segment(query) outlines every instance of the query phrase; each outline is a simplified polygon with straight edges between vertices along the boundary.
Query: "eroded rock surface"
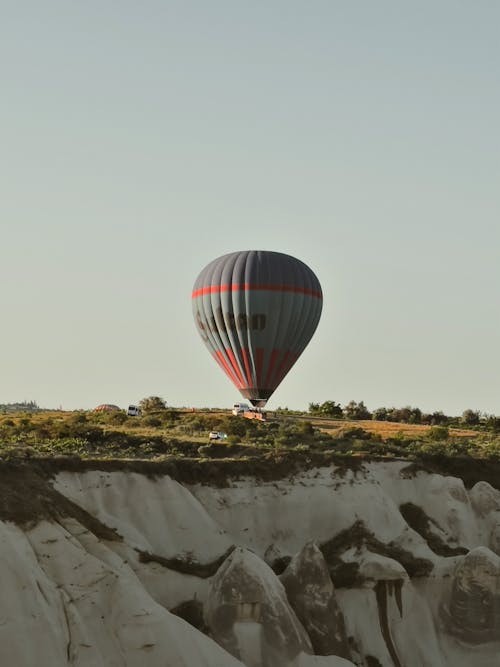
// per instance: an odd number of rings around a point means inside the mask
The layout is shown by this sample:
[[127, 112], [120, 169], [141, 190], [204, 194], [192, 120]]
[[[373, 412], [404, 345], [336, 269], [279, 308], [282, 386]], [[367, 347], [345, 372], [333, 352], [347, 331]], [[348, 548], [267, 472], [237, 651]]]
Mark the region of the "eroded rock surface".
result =
[[297, 616], [307, 631], [315, 653], [322, 656], [333, 655], [349, 658], [350, 654], [343, 617], [336, 600], [334, 587], [323, 554], [314, 542], [309, 542], [304, 547], [292, 560], [280, 578], [285, 588], [288, 599]]
[[465, 556], [456, 568], [447, 613], [448, 627], [449, 631], [463, 640], [470, 643], [479, 644], [490, 641], [497, 641], [500, 637], [500, 558], [486, 547], [478, 547]]
[[25, 532], [11, 524], [0, 522], [1, 583], [2, 591], [0, 602], [0, 665], [7, 667], [137, 667], [142, 664], [152, 667], [243, 667], [242, 663], [226, 652], [212, 640], [169, 612], [151, 598], [127, 564], [76, 520], [66, 519], [64, 525], [54, 522], [43, 521]]
[[309, 468], [266, 481], [238, 474], [220, 486], [199, 482], [202, 471], [188, 484], [159, 473], [155, 478], [136, 471], [64, 471], [54, 481], [34, 471], [0, 476], [0, 539], [2, 596], [0, 600], [0, 666], [27, 667], [347, 667], [500, 667], [500, 493], [492, 475], [470, 489], [462, 480], [410, 467], [402, 461], [364, 462], [355, 466]]
[[470, 496], [473, 508], [479, 516], [483, 517], [492, 512], [496, 511], [500, 511], [500, 492], [492, 487], [489, 483], [481, 481], [475, 484], [470, 491]]
[[207, 601], [207, 621], [212, 635], [221, 646], [251, 667], [287, 667], [301, 652], [312, 653], [312, 646], [306, 632], [288, 602], [285, 589], [269, 566], [256, 555], [246, 549], [236, 548], [213, 578]]

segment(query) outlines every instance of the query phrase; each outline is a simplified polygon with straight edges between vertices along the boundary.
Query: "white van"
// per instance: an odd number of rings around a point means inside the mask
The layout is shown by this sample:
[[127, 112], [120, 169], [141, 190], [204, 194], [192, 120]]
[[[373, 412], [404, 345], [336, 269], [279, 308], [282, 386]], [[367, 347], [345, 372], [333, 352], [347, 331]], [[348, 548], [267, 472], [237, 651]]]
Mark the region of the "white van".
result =
[[233, 403], [232, 414], [235, 415], [239, 415], [245, 412], [251, 411], [252, 410], [251, 406], [247, 403], [235, 403], [234, 405]]
[[129, 405], [127, 411], [127, 416], [140, 416], [141, 412], [139, 407], [135, 405]]

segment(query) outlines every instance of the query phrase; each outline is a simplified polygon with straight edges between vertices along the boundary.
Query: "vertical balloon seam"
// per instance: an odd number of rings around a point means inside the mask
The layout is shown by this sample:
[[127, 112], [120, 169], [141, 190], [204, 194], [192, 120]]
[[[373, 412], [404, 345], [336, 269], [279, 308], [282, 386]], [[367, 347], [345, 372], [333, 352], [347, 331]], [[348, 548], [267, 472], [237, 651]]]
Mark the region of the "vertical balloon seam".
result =
[[[300, 351], [303, 351], [311, 339], [318, 324], [322, 306], [322, 296], [306, 298], [303, 303], [303, 308], [300, 319], [298, 318], [299, 325], [294, 333], [295, 338], [295, 342]], [[302, 282], [307, 285], [311, 293], [315, 293], [319, 291], [321, 296], [321, 290], [318, 279], [315, 275], [303, 262], [301, 265], [302, 278]]]
[[[211, 304], [212, 298], [212, 294], [200, 292], [193, 300], [193, 308], [200, 317], [205, 326], [204, 331], [206, 339], [199, 330], [200, 335], [215, 361], [230, 378], [232, 380], [231, 376], [220, 355], [222, 344], [219, 337], [218, 341], [215, 327], [213, 326], [215, 319], [213, 309]], [[207, 266], [199, 276], [196, 284], [204, 284], [209, 273], [211, 266]], [[207, 304], [210, 304], [210, 313], [207, 312]]]
[[[287, 332], [290, 326], [293, 315], [293, 308], [291, 304], [297, 295], [295, 294], [291, 295], [282, 289], [279, 295], [279, 305], [276, 301], [276, 307], [275, 320], [276, 324], [273, 339], [272, 349], [274, 356], [274, 364], [269, 367], [265, 381], [265, 388], [274, 392], [277, 387], [275, 380], [278, 370], [282, 364], [283, 358], [286, 354], [285, 343], [286, 345]], [[285, 263], [280, 257], [279, 266], [278, 284], [286, 287], [289, 282]]]
[[300, 304], [301, 309], [297, 316], [296, 321], [297, 325], [291, 336], [291, 342], [290, 346], [294, 351], [293, 357], [286, 366], [288, 366], [279, 381], [281, 382], [294, 365], [312, 337], [319, 321], [318, 312], [320, 315], [322, 298], [312, 296], [306, 296], [306, 294], [314, 294], [321, 291], [317, 277], [304, 263], [301, 262], [294, 265], [296, 272], [295, 279], [298, 283], [308, 285]]
[[[252, 344], [252, 335], [251, 328], [248, 327], [246, 335], [246, 349], [248, 352], [251, 369], [251, 373], [252, 381], [249, 385], [249, 389], [255, 388], [257, 383], [256, 366], [256, 360]], [[245, 284], [250, 282], [251, 263], [255, 254], [255, 251], [250, 251], [246, 253], [245, 260], [245, 269], [243, 275]], [[251, 295], [249, 290], [244, 290], [245, 312], [250, 312]]]
[[[246, 384], [244, 379], [243, 366], [239, 353], [239, 341], [237, 321], [237, 313], [234, 309], [233, 301], [235, 278], [239, 255], [234, 253], [227, 264], [227, 274], [226, 274], [224, 265], [223, 274], [230, 288], [224, 292], [221, 297], [222, 309], [229, 345], [226, 351], [237, 379], [235, 385], [239, 390], [243, 389]], [[226, 283], [223, 279], [222, 284]]]
[[212, 305], [212, 295], [210, 294], [203, 294], [197, 298], [197, 305], [203, 316], [203, 320], [207, 323], [206, 330], [207, 340], [204, 341], [207, 347], [211, 350], [213, 358], [226, 374], [232, 379], [225, 364], [223, 359], [220, 354], [220, 350], [222, 346], [215, 327], [215, 317]]
[[[275, 381], [279, 385], [295, 362], [296, 357], [298, 353], [297, 347], [296, 332], [304, 304], [304, 300], [308, 298], [306, 295], [298, 293], [293, 295], [293, 298], [288, 299], [289, 305], [289, 318], [288, 329], [287, 338], [287, 352], [278, 371]], [[300, 303], [300, 310], [296, 309]]]
[[[243, 387], [247, 387], [252, 384], [251, 371], [248, 358], [245, 352], [247, 345], [245, 338], [246, 333], [249, 327], [237, 326], [236, 331], [238, 342], [236, 353], [242, 374], [243, 381]], [[244, 302], [244, 290], [238, 289], [231, 289], [232, 310], [238, 322], [241, 313], [249, 312], [245, 308], [241, 308]], [[242, 270], [246, 262], [246, 257], [247, 253], [240, 253], [235, 259], [232, 277], [232, 285], [236, 284], [238, 275], [241, 274]]]
[[[298, 348], [299, 342], [297, 338], [297, 331], [303, 316], [304, 302], [310, 299], [305, 293], [295, 293], [290, 301], [290, 318], [288, 324], [287, 333], [289, 354], [286, 361], [280, 369], [280, 377], [279, 382], [281, 382], [294, 364], [300, 352]], [[300, 278], [299, 271], [300, 265], [294, 263], [289, 267], [292, 274], [292, 284], [303, 284]]]
[[[219, 365], [230, 379], [234, 383], [234, 378], [232, 374], [227, 360], [224, 353], [225, 345], [219, 329], [217, 326], [217, 321], [216, 314], [219, 295], [210, 292], [202, 297], [202, 306], [205, 318], [214, 324], [210, 328], [211, 332], [210, 341], [212, 345], [214, 358]], [[212, 277], [216, 267], [210, 266], [211, 270], [207, 271], [205, 275], [205, 282], [208, 278], [208, 283], [212, 284]]]
[[[254, 394], [259, 384], [259, 379], [260, 369], [262, 365], [262, 357], [261, 350], [254, 346], [254, 335], [252, 330], [248, 331], [249, 350], [253, 361], [253, 383], [251, 389]], [[251, 285], [254, 278], [254, 267], [260, 256], [260, 251], [250, 251], [247, 256], [247, 261], [245, 269], [245, 285]], [[254, 296], [252, 290], [246, 288], [245, 292], [246, 296], [246, 305], [249, 313], [252, 308], [252, 304]]]
[[[228, 307], [222, 308], [225, 314], [225, 323], [230, 343], [230, 347], [227, 352], [238, 379], [238, 387], [241, 391], [246, 385], [244, 366], [240, 353], [241, 349], [241, 342], [238, 328], [239, 303], [235, 309], [235, 301], [238, 301], [240, 289], [235, 289], [238, 266], [239, 254], [231, 256], [231, 260], [228, 264], [228, 284], [232, 287], [224, 295], [221, 302]], [[232, 322], [226, 319], [232, 317]]]
[[193, 307], [196, 311], [197, 315], [199, 315], [205, 325], [204, 331], [206, 338], [203, 338], [201, 331], [199, 332], [204, 343], [211, 353], [211, 355], [217, 363], [228, 376], [229, 374], [218, 354], [218, 350], [220, 346], [217, 341], [214, 333], [210, 325], [210, 319], [207, 315], [205, 309], [205, 300], [211, 296], [199, 296], [194, 300]]
[[[304, 307], [304, 302], [310, 298], [304, 293], [294, 295], [294, 304], [297, 304], [297, 313], [293, 322], [293, 329], [289, 330], [290, 340], [290, 348], [295, 352], [297, 352], [296, 348], [298, 344], [297, 332], [300, 328], [300, 323], [305, 314], [303, 313]], [[292, 265], [291, 270], [293, 273], [293, 280], [294, 284], [304, 284], [304, 277], [302, 273], [300, 264], [296, 263]]]
[[[266, 332], [265, 336], [266, 340], [266, 344], [263, 349], [264, 351], [264, 362], [261, 374], [258, 380], [258, 387], [259, 391], [268, 389], [267, 382], [270, 367], [274, 360], [273, 350], [275, 345], [275, 340], [279, 326], [279, 317], [277, 316], [280, 311], [281, 294], [277, 291], [273, 290], [268, 292], [269, 303], [267, 313]], [[261, 253], [259, 260], [259, 279], [257, 284], [270, 286], [275, 280], [278, 284], [280, 282], [276, 280], [276, 276], [271, 269], [270, 264], [273, 260], [273, 254], [267, 254]]]
[[[219, 325], [219, 318], [216, 318], [217, 306], [221, 304], [220, 293], [209, 291], [210, 292], [202, 297], [202, 306], [206, 321], [214, 324], [213, 336], [208, 336], [213, 347], [214, 357], [216, 361], [233, 383], [238, 387], [238, 381], [232, 369], [226, 350], [229, 346], [227, 336], [225, 341], [225, 333]], [[209, 285], [214, 284], [214, 275], [217, 271], [217, 264], [210, 266], [211, 270], [207, 271], [205, 279]], [[210, 317], [207, 316], [206, 307], [209, 303], [210, 313]], [[213, 329], [209, 326], [209, 330]]]
[[[219, 307], [221, 316], [217, 322], [217, 326], [223, 343], [223, 353], [231, 370], [231, 374], [233, 378], [233, 382], [238, 388], [239, 382], [238, 377], [235, 372], [234, 365], [231, 359], [232, 339], [232, 333], [226, 317], [227, 309], [225, 301], [227, 300], [229, 292], [226, 290], [219, 290], [216, 298], [215, 291], [211, 289], [214, 306], [216, 303]], [[230, 268], [230, 263], [234, 258], [230, 258], [229, 262], [218, 261], [215, 265], [216, 269], [212, 276], [211, 285], [222, 285], [227, 282], [227, 278]]]

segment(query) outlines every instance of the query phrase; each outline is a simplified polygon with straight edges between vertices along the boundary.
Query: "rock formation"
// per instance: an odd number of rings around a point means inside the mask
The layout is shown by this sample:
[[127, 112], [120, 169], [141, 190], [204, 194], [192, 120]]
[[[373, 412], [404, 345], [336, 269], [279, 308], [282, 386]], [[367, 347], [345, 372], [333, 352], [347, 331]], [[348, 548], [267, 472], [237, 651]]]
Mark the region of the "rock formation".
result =
[[471, 644], [481, 644], [485, 642], [497, 641], [500, 637], [500, 557], [484, 547], [477, 547], [468, 554], [460, 561], [455, 570], [449, 603], [447, 610], [448, 630], [462, 640]]
[[308, 542], [303, 548], [292, 560], [280, 578], [285, 588], [288, 599], [297, 616], [307, 631], [315, 653], [322, 656], [334, 655], [350, 658], [350, 653], [347, 640], [344, 620], [337, 603], [334, 588], [327, 565], [320, 550], [314, 542]]
[[259, 557], [245, 549], [237, 548], [227, 559], [212, 580], [207, 603], [207, 620], [211, 634], [219, 644], [250, 667], [287, 667], [301, 652], [312, 653], [311, 642], [288, 602], [284, 588], [272, 571]]
[[353, 667], [498, 667], [500, 651], [500, 491], [483, 481], [468, 489], [461, 480], [414, 468], [402, 461], [356, 462], [352, 469], [325, 467], [263, 481], [235, 475], [220, 485], [182, 482], [163, 475], [153, 478], [136, 471], [64, 470], [51, 479], [34, 470], [21, 478], [19, 469], [0, 478], [0, 583], [0, 664], [22, 667]]

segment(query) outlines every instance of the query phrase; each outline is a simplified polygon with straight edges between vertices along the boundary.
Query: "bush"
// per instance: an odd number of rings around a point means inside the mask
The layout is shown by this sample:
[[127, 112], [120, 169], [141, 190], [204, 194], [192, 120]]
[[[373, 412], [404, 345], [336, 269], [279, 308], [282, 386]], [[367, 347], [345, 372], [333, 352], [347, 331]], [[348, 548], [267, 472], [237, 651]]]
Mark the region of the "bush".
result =
[[161, 426], [163, 421], [159, 418], [155, 416], [149, 415], [150, 416], [145, 416], [142, 420], [142, 421], [144, 425], [156, 428]]
[[302, 421], [297, 423], [297, 425], [299, 433], [310, 436], [314, 435], [314, 429], [312, 423], [308, 421]]
[[310, 414], [326, 416], [341, 419], [343, 415], [341, 406], [330, 400], [331, 401], [326, 401], [320, 405], [316, 403], [309, 403], [309, 412]]
[[449, 435], [449, 429], [445, 426], [433, 426], [429, 429], [428, 436], [432, 441], [443, 441], [448, 439]]
[[70, 423], [74, 423], [76, 424], [80, 423], [85, 423], [88, 421], [86, 413], [82, 412], [78, 412], [78, 413], [73, 414], [69, 421]]
[[149, 396], [151, 397], [144, 398], [139, 402], [139, 406], [143, 414], [162, 411], [166, 409], [166, 403], [164, 399], [160, 397], [156, 396]]
[[499, 432], [500, 430], [500, 417], [497, 417], [493, 415], [488, 415], [485, 420], [485, 427], [495, 432]]
[[114, 412], [110, 414], [108, 419], [108, 423], [118, 425], [120, 425], [124, 423], [128, 420], [128, 418], [125, 412]]
[[337, 438], [357, 439], [368, 440], [372, 438], [372, 434], [360, 427], [353, 426], [340, 429], [337, 433]]
[[479, 411], [475, 411], [471, 409], [468, 409], [463, 412], [460, 420], [462, 424], [469, 426], [476, 426], [480, 424], [480, 415]]
[[367, 409], [363, 401], [357, 403], [352, 399], [344, 408], [343, 413], [345, 418], [349, 420], [367, 420], [371, 419], [372, 415]]

